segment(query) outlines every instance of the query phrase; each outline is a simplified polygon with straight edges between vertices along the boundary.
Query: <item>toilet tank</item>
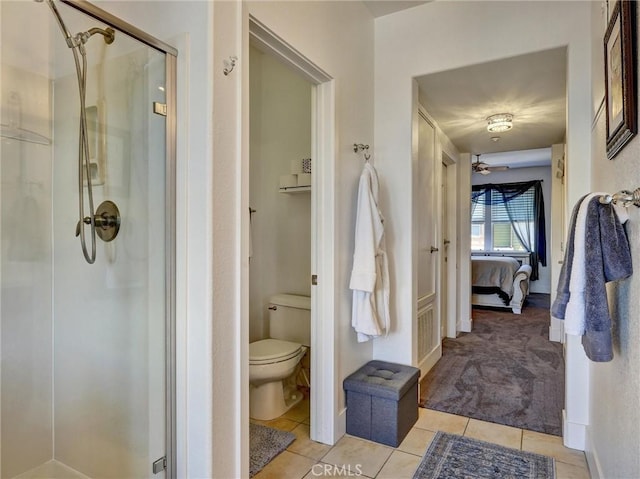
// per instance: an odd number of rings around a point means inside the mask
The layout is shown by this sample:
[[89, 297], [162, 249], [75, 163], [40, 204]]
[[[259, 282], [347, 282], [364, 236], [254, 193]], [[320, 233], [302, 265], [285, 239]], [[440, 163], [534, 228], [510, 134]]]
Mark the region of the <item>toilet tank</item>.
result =
[[298, 343], [306, 346], [310, 346], [311, 340], [311, 335], [310, 331], [311, 325], [311, 298], [307, 296], [288, 294], [276, 294], [270, 298], [269, 309], [269, 337], [273, 339], [279, 339]]

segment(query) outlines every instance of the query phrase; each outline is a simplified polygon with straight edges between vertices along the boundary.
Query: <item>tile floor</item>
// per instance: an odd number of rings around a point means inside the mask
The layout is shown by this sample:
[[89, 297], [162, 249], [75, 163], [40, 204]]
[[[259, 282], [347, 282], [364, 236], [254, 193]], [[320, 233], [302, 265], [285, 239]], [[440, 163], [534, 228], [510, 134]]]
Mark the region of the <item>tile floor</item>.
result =
[[309, 437], [309, 401], [305, 400], [280, 418], [270, 421], [254, 421], [275, 428], [294, 432], [296, 440], [282, 453], [256, 475], [254, 479], [313, 479], [319, 477], [355, 477], [377, 479], [411, 479], [436, 431], [440, 430], [494, 443], [505, 446], [550, 456], [556, 459], [556, 479], [590, 479], [584, 452], [565, 448], [559, 437], [420, 408], [418, 420], [399, 447], [392, 448], [377, 443], [346, 435], [333, 447], [312, 441]]

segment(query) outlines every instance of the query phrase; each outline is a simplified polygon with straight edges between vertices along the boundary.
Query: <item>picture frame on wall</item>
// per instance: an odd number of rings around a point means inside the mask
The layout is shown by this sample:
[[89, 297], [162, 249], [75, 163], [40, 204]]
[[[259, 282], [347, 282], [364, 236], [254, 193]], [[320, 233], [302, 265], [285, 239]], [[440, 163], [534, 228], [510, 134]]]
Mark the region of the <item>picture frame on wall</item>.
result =
[[637, 132], [637, 97], [635, 83], [636, 60], [635, 35], [635, 1], [618, 0], [613, 8], [604, 39], [605, 89], [606, 124], [606, 150], [608, 159], [613, 159]]

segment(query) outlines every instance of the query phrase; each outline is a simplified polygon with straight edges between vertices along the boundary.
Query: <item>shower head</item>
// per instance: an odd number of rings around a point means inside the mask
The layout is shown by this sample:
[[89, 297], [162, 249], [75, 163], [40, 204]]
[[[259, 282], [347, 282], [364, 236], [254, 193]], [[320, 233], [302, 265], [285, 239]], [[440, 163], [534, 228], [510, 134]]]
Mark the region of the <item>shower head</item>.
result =
[[[52, 0], [46, 0], [46, 1], [55, 17], [69, 48], [75, 48], [86, 43], [90, 37], [97, 33], [103, 35], [105, 43], [109, 44], [113, 43], [115, 36], [115, 31], [111, 28], [102, 29], [97, 27], [94, 27], [85, 32], [78, 33], [75, 37], [71, 35], [64, 22], [57, 8]], [[39, 3], [41, 3], [45, 0], [34, 0]]]
[[93, 27], [86, 32], [79, 35], [82, 35], [84, 39], [84, 42], [86, 42], [90, 36], [94, 35], [94, 34], [98, 33], [104, 36], [104, 40], [106, 44], [112, 44], [115, 38], [115, 31], [111, 28], [102, 29], [97, 27]]

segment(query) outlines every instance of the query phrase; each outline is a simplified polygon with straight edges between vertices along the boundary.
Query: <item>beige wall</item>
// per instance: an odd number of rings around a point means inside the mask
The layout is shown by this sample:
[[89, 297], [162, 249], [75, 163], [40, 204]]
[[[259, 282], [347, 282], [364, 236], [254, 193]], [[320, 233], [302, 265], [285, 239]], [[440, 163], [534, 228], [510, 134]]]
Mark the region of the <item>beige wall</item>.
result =
[[[609, 305], [613, 319], [614, 359], [607, 363], [590, 363], [590, 424], [587, 431], [587, 454], [593, 477], [607, 478], [640, 477], [640, 447], [638, 441], [640, 434], [640, 413], [637, 406], [640, 395], [640, 345], [637, 340], [640, 336], [640, 304], [637, 293], [640, 289], [640, 277], [637, 272], [640, 261], [640, 209], [631, 206], [628, 210], [630, 215], [626, 228], [630, 244], [635, 273], [631, 278], [609, 286]], [[594, 174], [590, 190], [614, 193], [622, 189], [632, 190], [640, 186], [640, 138], [636, 137], [612, 160], [606, 160], [605, 139], [605, 115], [600, 105], [604, 97], [602, 41], [605, 29], [605, 20], [601, 15], [600, 2], [593, 2], [592, 40], [594, 59], [592, 77], [594, 84], [593, 102], [594, 126], [592, 133], [592, 167]], [[640, 76], [636, 70], [636, 85]]]

